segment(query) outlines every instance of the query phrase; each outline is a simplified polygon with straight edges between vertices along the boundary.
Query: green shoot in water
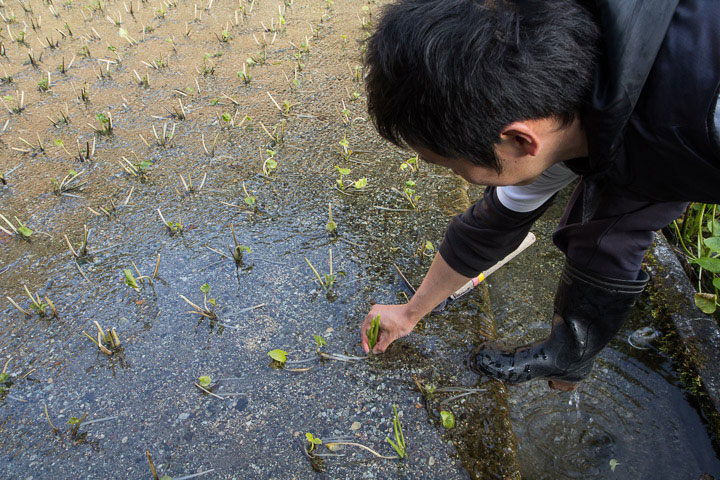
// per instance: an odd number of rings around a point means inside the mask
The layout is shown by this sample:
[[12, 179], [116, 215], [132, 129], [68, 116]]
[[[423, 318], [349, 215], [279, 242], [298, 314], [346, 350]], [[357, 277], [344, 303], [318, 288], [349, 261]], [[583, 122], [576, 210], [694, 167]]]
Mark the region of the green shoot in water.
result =
[[386, 441], [391, 445], [398, 455], [399, 459], [405, 459], [407, 454], [405, 438], [402, 429], [398, 414], [397, 407], [396, 405], [393, 405], [394, 416], [393, 419], [393, 430], [394, 428], [395, 442], [388, 437], [386, 437]]
[[372, 320], [370, 329], [367, 330], [368, 342], [370, 351], [371, 353], [377, 342], [379, 330], [379, 314], [374, 318]]

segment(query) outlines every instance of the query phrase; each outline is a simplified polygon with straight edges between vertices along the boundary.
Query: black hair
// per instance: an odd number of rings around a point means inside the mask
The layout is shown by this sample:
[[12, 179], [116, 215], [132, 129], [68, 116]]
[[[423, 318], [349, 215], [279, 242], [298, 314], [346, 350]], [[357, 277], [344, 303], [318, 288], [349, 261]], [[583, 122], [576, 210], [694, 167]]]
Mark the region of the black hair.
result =
[[591, 14], [574, 0], [401, 0], [385, 7], [376, 29], [368, 40], [365, 58], [365, 79], [369, 112], [380, 135], [397, 145], [422, 147], [442, 156], [465, 159], [500, 172], [502, 168], [493, 152], [493, 146], [499, 142], [502, 129], [514, 121], [553, 117], [570, 124], [586, 102], [594, 76], [599, 38], [599, 30]]

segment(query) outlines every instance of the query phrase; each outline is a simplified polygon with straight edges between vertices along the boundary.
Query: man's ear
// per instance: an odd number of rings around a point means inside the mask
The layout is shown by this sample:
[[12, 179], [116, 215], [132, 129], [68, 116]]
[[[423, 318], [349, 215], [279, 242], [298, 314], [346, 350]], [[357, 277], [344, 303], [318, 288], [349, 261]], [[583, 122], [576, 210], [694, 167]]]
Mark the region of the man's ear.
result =
[[540, 147], [540, 141], [538, 135], [529, 123], [525, 122], [513, 122], [505, 127], [501, 132], [501, 138], [504, 144], [506, 141], [512, 149], [520, 156], [530, 155], [534, 156], [538, 154]]

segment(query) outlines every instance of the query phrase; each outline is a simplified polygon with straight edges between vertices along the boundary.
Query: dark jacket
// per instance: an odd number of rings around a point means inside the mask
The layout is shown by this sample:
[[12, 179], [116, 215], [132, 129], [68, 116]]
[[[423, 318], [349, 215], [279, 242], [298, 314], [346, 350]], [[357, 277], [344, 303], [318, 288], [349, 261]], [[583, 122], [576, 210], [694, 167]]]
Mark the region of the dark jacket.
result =
[[[624, 235], [633, 247], [632, 253], [617, 247], [615, 254], [633, 257], [630, 266], [626, 260], [618, 275], [632, 275], [653, 235], [647, 230], [659, 228], [673, 220], [684, 200], [720, 204], [720, 148], [711, 122], [720, 86], [720, 0], [583, 0], [595, 15], [601, 28], [603, 44], [590, 105], [581, 115], [588, 139], [589, 157], [565, 163], [581, 176], [581, 185], [568, 208], [561, 230], [573, 232], [566, 238], [555, 238], [556, 244], [567, 253], [574, 250], [571, 243], [592, 245], [595, 237], [605, 235], [614, 223], [607, 217], [611, 204], [614, 215], [623, 216], [624, 233], [617, 233], [619, 245]], [[489, 267], [515, 248], [549, 203], [532, 212], [520, 214], [508, 210], [498, 201], [494, 188], [488, 188], [483, 198], [466, 212], [452, 220], [439, 252], [452, 268], [466, 276], [473, 276]], [[622, 264], [623, 259], [612, 259], [610, 252], [595, 259], [594, 270], [605, 273], [602, 262]], [[635, 217], [613, 206], [624, 202], [635, 211]], [[675, 202], [666, 209], [650, 207], [659, 202]], [[586, 247], [579, 256], [597, 256]], [[577, 265], [589, 259], [575, 258]], [[600, 209], [605, 218], [597, 222]], [[568, 218], [578, 224], [568, 226]]]

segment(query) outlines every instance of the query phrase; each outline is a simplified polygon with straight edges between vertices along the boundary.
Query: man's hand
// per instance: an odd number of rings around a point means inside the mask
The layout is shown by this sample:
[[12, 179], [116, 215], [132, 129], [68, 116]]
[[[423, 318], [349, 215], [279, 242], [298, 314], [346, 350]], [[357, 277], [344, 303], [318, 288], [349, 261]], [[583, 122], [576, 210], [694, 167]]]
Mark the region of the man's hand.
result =
[[361, 329], [362, 349], [367, 353], [369, 352], [369, 345], [367, 333], [371, 326], [372, 320], [379, 315], [379, 328], [377, 342], [373, 349], [373, 353], [383, 353], [391, 343], [397, 339], [409, 334], [419, 320], [413, 318], [407, 305], [385, 305], [375, 304], [371, 309], [367, 316]]
[[379, 314], [379, 329], [377, 343], [373, 349], [373, 353], [383, 353], [393, 341], [409, 334], [420, 319], [422, 318], [470, 279], [455, 272], [445, 261], [440, 254], [436, 254], [432, 264], [419, 288], [408, 304], [399, 305], [373, 305], [365, 319], [361, 331], [362, 348], [365, 352], [369, 352], [369, 346], [367, 332], [370, 328], [373, 319]]

